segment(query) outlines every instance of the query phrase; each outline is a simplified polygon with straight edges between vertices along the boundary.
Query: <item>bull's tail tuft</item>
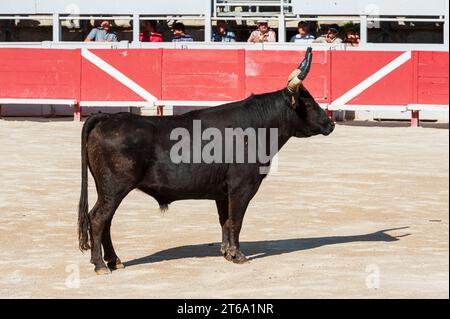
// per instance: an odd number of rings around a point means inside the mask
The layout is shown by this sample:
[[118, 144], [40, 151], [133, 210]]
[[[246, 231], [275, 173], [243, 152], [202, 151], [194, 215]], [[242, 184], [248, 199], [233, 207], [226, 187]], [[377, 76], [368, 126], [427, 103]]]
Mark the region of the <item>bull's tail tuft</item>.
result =
[[159, 204], [160, 208], [160, 211], [163, 215], [167, 210], [168, 212], [169, 206], [168, 204], [167, 204]]
[[88, 172], [87, 142], [90, 131], [100, 122], [108, 118], [109, 114], [96, 114], [89, 117], [85, 122], [83, 126], [81, 140], [81, 176], [82, 174], [80, 201], [79, 199], [78, 220], [78, 227], [79, 247], [81, 251], [85, 251], [91, 249], [90, 240], [90, 222], [88, 210], [89, 210], [88, 203]]

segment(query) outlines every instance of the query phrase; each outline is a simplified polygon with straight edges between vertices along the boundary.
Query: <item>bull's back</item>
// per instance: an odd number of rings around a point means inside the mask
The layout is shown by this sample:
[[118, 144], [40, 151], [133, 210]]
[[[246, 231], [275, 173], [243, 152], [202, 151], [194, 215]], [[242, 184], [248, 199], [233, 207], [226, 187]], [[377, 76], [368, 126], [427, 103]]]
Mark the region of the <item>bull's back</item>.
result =
[[228, 165], [220, 163], [213, 164], [197, 163], [178, 163], [171, 158], [171, 149], [179, 141], [170, 139], [171, 131], [176, 128], [184, 128], [191, 132], [192, 120], [182, 117], [144, 117], [126, 113], [119, 113], [111, 116], [105, 121], [99, 124], [91, 131], [88, 142], [88, 156], [92, 174], [96, 177], [101, 172], [107, 170], [118, 180], [133, 183], [134, 186], [157, 198], [162, 196], [166, 202], [182, 199], [218, 199], [226, 196], [226, 180]]

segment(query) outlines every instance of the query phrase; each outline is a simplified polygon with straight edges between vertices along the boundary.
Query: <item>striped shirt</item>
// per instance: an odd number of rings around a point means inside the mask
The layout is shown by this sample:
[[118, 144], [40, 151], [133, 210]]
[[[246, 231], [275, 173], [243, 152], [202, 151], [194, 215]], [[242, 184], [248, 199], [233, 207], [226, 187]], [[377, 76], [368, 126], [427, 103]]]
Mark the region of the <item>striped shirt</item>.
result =
[[213, 33], [211, 41], [214, 42], [234, 42], [236, 41], [235, 37], [235, 33], [231, 31], [226, 31], [223, 35], [218, 33]]
[[194, 41], [191, 35], [185, 34], [184, 35], [176, 36], [172, 39], [172, 42], [192, 42]]

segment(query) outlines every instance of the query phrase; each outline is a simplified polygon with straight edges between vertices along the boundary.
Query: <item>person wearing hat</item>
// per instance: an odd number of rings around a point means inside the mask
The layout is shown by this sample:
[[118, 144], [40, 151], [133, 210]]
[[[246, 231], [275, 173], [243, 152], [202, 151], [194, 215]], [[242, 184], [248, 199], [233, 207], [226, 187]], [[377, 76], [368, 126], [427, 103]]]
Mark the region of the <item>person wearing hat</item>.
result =
[[315, 38], [314, 36], [309, 33], [309, 27], [308, 23], [304, 21], [300, 21], [298, 24], [298, 33], [295, 35], [291, 37], [290, 42], [293, 43], [312, 43]]
[[276, 42], [276, 35], [275, 31], [274, 31], [268, 27], [268, 22], [264, 20], [261, 20], [257, 22], [258, 29], [252, 32], [250, 36], [247, 41], [248, 42], [256, 43], [267, 42]]
[[117, 36], [115, 32], [111, 31], [111, 26], [110, 22], [105, 20], [106, 21], [102, 21], [100, 27], [92, 29], [90, 33], [88, 35], [85, 40], [85, 42], [89, 42], [93, 41], [100, 42], [118, 42], [118, 40]]
[[312, 42], [315, 43], [334, 44], [338, 44], [343, 42], [341, 38], [338, 37], [339, 32], [339, 28], [338, 25], [334, 24], [329, 27], [327, 32], [325, 35], [321, 36]]

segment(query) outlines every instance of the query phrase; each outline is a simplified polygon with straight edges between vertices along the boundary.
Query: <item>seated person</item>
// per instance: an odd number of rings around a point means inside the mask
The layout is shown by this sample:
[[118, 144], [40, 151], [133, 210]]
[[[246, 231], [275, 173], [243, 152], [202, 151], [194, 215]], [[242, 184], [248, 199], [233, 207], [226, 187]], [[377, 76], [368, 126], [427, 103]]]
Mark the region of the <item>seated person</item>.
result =
[[308, 23], [304, 21], [300, 21], [298, 24], [298, 34], [295, 35], [291, 37], [290, 42], [293, 43], [301, 43], [305, 44], [312, 43], [315, 38], [313, 35], [309, 34], [309, 27]]
[[347, 45], [355, 47], [358, 47], [360, 42], [360, 38], [357, 32], [353, 29], [348, 29], [350, 30], [347, 30], [344, 42]]
[[236, 41], [236, 37], [234, 32], [228, 30], [228, 25], [223, 21], [218, 21], [217, 24], [216, 31], [213, 33], [211, 41], [214, 42], [234, 42]]
[[268, 22], [264, 20], [260, 20], [257, 24], [258, 26], [257, 30], [253, 31], [247, 41], [248, 42], [258, 43], [267, 42], [276, 42], [276, 35], [275, 31], [274, 31], [268, 27]]
[[338, 44], [343, 42], [342, 39], [338, 37], [339, 32], [339, 28], [338, 25], [334, 24], [329, 27], [327, 32], [326, 34], [319, 37], [313, 41], [313, 43], [317, 43], [334, 44]]
[[100, 27], [95, 28], [91, 30], [91, 31], [88, 35], [85, 40], [85, 42], [93, 42], [91, 41], [100, 42], [118, 42], [117, 34], [113, 31], [111, 31], [111, 26], [110, 22], [105, 20], [106, 21], [102, 21]]
[[144, 23], [144, 31], [140, 33], [140, 34], [139, 38], [141, 42], [163, 42], [163, 39], [162, 34], [155, 32], [156, 30], [156, 21], [152, 20], [146, 20]]
[[174, 36], [172, 40], [172, 42], [192, 42], [194, 41], [192, 36], [188, 34], [185, 33], [185, 26], [184, 24], [180, 22], [175, 22], [172, 27]]

